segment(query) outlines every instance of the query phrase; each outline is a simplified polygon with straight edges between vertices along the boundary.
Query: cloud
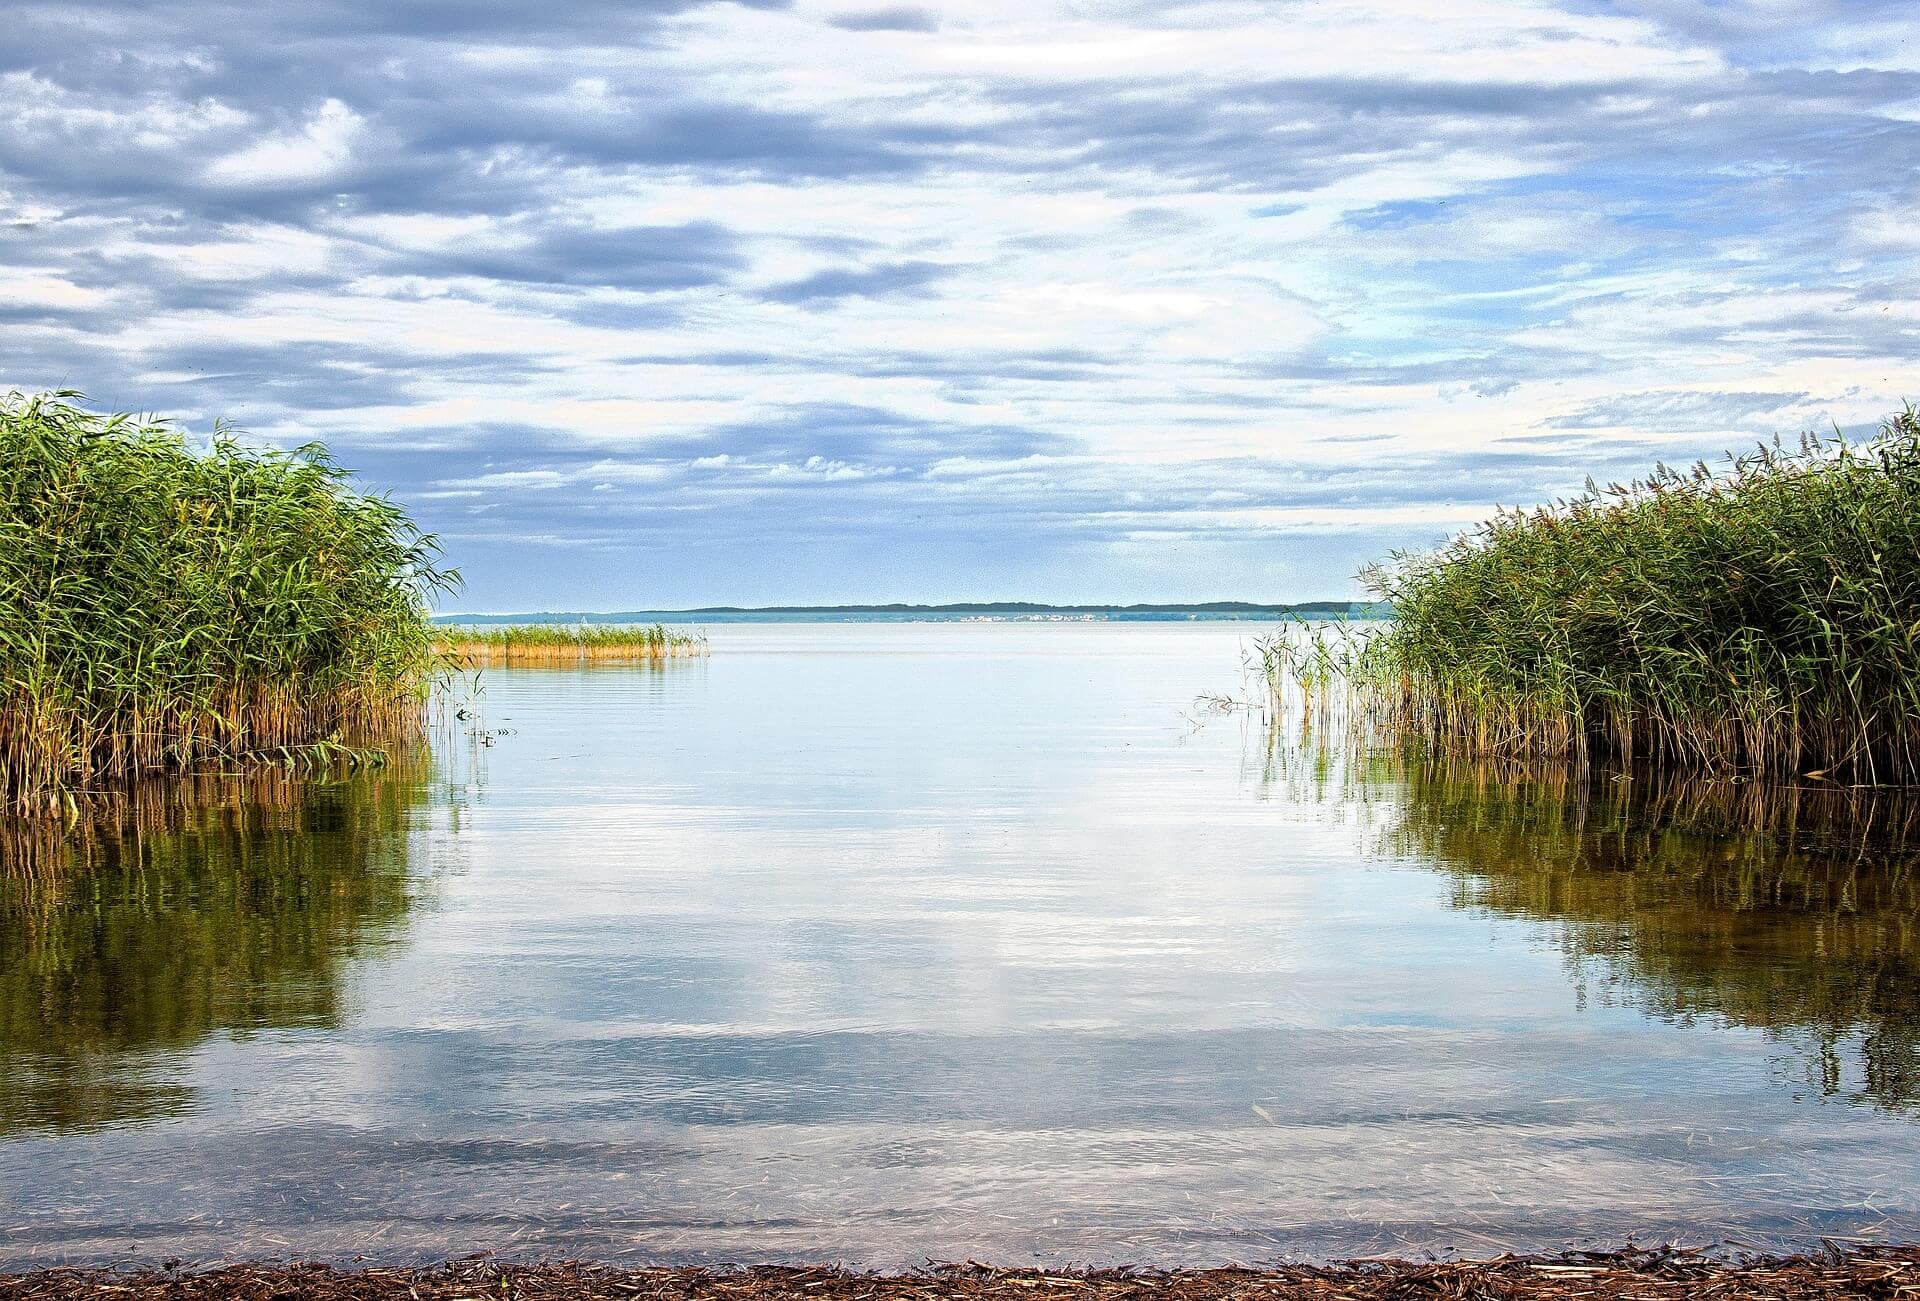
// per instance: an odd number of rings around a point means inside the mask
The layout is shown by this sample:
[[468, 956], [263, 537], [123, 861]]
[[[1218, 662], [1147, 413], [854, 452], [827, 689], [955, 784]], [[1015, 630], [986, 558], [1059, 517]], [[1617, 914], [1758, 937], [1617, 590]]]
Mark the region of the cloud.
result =
[[1656, 433], [1689, 432], [1748, 431], [1773, 423], [1776, 429], [1786, 430], [1780, 416], [1802, 409], [1811, 396], [1803, 392], [1727, 392], [1693, 390], [1624, 394], [1586, 405], [1576, 412], [1545, 421], [1546, 428], [1569, 429], [1622, 427]]
[[244, 186], [318, 182], [341, 176], [350, 165], [353, 147], [365, 128], [365, 120], [340, 100], [329, 98], [299, 130], [268, 137], [213, 161], [206, 173], [215, 184]]
[[1433, 540], [1473, 514], [1801, 428], [1868, 427], [1911, 393], [1920, 343], [1920, 243], [1910, 236], [1920, 132], [1908, 7], [1879, 0], [1789, 5], [1456, 0], [1439, 11], [1379, 0], [1332, 6], [646, 2], [256, 6], [22, 1], [0, 58], [0, 387], [80, 386], [105, 405], [166, 410], [198, 429], [222, 414], [278, 444], [322, 438], [456, 543], [478, 605], [576, 604], [993, 596], [1117, 599], [1338, 595], [1369, 554]]
[[692, 222], [679, 225], [602, 228], [564, 221], [511, 224], [489, 231], [485, 240], [458, 239], [434, 253], [396, 253], [392, 269], [414, 275], [464, 276], [504, 282], [577, 287], [606, 287], [652, 291], [685, 289], [722, 282], [746, 263], [731, 232], [715, 222]]
[[831, 25], [842, 30], [861, 32], [885, 31], [930, 33], [940, 30], [939, 16], [929, 10], [912, 6], [891, 6], [880, 8], [853, 10], [833, 15], [828, 20]]
[[921, 261], [905, 261], [854, 269], [832, 268], [768, 287], [761, 296], [770, 301], [800, 306], [831, 304], [847, 298], [868, 298], [906, 294], [925, 289], [953, 274], [954, 268], [940, 263]]

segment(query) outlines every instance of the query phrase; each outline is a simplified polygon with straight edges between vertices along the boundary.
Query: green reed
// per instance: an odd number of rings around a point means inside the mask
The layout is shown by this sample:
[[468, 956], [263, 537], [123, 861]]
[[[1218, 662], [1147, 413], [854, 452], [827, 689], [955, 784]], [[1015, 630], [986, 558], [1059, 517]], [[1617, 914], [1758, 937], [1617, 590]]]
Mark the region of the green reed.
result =
[[220, 425], [204, 452], [161, 423], [89, 413], [64, 393], [0, 398], [0, 809], [39, 813], [72, 807], [77, 793], [117, 784], [142, 773], [184, 769], [206, 760], [264, 753], [285, 755], [418, 721], [426, 690], [441, 666], [427, 618], [427, 597], [459, 581], [437, 565], [438, 547], [396, 504], [351, 490], [347, 476], [317, 444], [288, 453], [244, 448]]
[[1604, 756], [1777, 776], [1804, 773], [1856, 782], [1920, 783], [1920, 417], [1909, 407], [1862, 445], [1805, 438], [1797, 448], [1763, 447], [1716, 470], [1658, 468], [1642, 482], [1599, 488], [1537, 510], [1509, 510], [1433, 553], [1399, 555], [1362, 575], [1374, 595], [1394, 606], [1394, 620], [1376, 628], [1280, 638], [1261, 648], [1270, 681], [1298, 683], [1310, 696], [1334, 681], [1354, 690], [1370, 714], [1453, 751], [1585, 759]]
[[706, 637], [669, 629], [662, 624], [581, 624], [464, 625], [446, 626], [434, 630], [442, 646], [451, 654], [467, 662], [564, 663], [587, 659], [663, 658], [707, 653]]

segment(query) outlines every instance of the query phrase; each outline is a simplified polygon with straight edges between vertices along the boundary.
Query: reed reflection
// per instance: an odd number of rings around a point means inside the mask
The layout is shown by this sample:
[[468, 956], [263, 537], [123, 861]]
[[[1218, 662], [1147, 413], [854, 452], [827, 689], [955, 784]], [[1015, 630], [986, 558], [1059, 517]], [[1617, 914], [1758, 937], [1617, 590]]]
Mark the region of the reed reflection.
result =
[[1911, 810], [1888, 801], [1834, 792], [1711, 783], [1507, 774], [1433, 763], [1408, 765], [1400, 815], [1387, 834], [1389, 848], [1431, 859], [1454, 879], [1453, 906], [1544, 920], [1585, 988], [1683, 1024], [1699, 1019], [1764, 1030], [1788, 1047], [1799, 1085], [1825, 1096], [1906, 1111], [1920, 1110], [1920, 879], [1912, 869]]
[[404, 752], [385, 769], [321, 783], [306, 774], [265, 771], [141, 786], [70, 828], [30, 820], [0, 824], [0, 1076], [0, 1132], [80, 1129], [174, 1115], [192, 1104], [178, 1056], [220, 1033], [241, 1037], [270, 1028], [335, 1028], [346, 1020], [346, 964], [399, 942], [418, 887], [408, 855], [410, 815], [425, 799], [432, 771], [424, 746]]
[[1295, 715], [1265, 729], [1259, 781], [1296, 799], [1345, 800], [1364, 808], [1375, 853], [1429, 864], [1451, 878], [1451, 906], [1542, 923], [1565, 958], [1583, 998], [1629, 1006], [1680, 1024], [1704, 1023], [1758, 1029], [1782, 1046], [1783, 1084], [1814, 1096], [1920, 1115], [1920, 803], [1898, 791], [1811, 783], [1795, 786], [1628, 771], [1449, 759], [1326, 719]]

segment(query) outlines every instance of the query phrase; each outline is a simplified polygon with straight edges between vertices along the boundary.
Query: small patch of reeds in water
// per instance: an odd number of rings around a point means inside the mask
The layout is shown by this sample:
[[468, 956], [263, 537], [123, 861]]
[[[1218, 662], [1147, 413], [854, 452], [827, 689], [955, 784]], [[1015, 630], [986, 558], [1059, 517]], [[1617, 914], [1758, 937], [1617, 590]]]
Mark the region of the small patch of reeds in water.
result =
[[450, 625], [435, 629], [442, 651], [462, 662], [476, 666], [569, 666], [587, 662], [650, 661], [705, 655], [709, 647], [703, 635], [675, 630], [659, 624], [582, 624]]

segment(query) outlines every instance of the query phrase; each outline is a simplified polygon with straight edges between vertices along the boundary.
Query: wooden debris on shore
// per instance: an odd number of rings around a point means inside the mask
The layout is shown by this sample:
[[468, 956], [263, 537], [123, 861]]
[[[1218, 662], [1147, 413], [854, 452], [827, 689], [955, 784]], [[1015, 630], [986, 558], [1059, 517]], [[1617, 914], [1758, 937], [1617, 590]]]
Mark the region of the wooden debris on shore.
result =
[[1833, 1248], [1817, 1256], [1725, 1259], [1694, 1251], [1647, 1250], [1540, 1257], [1510, 1255], [1479, 1261], [1358, 1260], [1333, 1264], [1179, 1271], [998, 1269], [970, 1262], [899, 1275], [866, 1274], [829, 1267], [679, 1268], [633, 1269], [581, 1262], [509, 1263], [481, 1255], [426, 1268], [334, 1268], [317, 1264], [245, 1264], [205, 1270], [46, 1269], [23, 1275], [0, 1275], [0, 1301], [637, 1301], [1037, 1301], [1048, 1296], [1083, 1301], [1410, 1301], [1429, 1299], [1538, 1298], [1547, 1301], [1658, 1301], [1665, 1298], [1790, 1301], [1800, 1298], [1920, 1298], [1920, 1246]]

